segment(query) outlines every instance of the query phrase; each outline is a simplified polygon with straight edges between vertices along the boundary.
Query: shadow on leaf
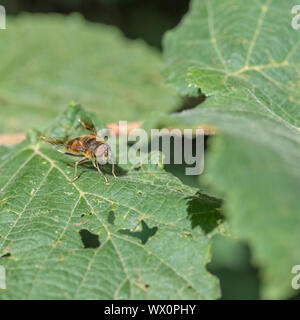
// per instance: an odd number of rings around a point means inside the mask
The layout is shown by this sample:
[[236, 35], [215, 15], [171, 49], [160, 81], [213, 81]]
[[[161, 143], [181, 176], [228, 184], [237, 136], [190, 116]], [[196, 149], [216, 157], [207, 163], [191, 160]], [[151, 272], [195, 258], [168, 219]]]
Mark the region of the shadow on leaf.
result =
[[[78, 173], [79, 179], [84, 173], [84, 169], [88, 171], [93, 171], [97, 172], [97, 169], [93, 166], [91, 162], [89, 163], [83, 164], [78, 166]], [[115, 173], [118, 178], [127, 174], [127, 170], [125, 170], [117, 165], [115, 165]], [[106, 165], [105, 167], [101, 165], [99, 167], [104, 174], [112, 175], [112, 169], [111, 165]], [[75, 162], [71, 162], [66, 160], [61, 159], [60, 161], [65, 164], [70, 168], [73, 168], [75, 171]]]

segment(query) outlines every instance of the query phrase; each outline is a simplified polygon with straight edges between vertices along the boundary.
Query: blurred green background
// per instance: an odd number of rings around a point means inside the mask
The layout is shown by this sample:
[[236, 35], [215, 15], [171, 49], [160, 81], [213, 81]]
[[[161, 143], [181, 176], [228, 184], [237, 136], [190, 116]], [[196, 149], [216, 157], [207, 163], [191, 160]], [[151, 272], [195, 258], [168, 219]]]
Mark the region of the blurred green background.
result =
[[[162, 37], [166, 31], [175, 27], [189, 8], [189, 0], [153, 0], [149, 1], [133, 0], [50, 0], [46, 1], [28, 0], [5, 0], [0, 3], [5, 6], [9, 17], [7, 30], [0, 35], [2, 48], [0, 56], [2, 62], [0, 69], [2, 80], [0, 87], [0, 110], [2, 119], [0, 132], [21, 132], [32, 126], [42, 129], [48, 124], [45, 118], [53, 119], [66, 105], [67, 100], [78, 98], [88, 110], [96, 112], [106, 123], [123, 119], [132, 121], [145, 119], [153, 111], [163, 109], [169, 111], [180, 110], [191, 105], [191, 102], [181, 98], [171, 89], [160, 87], [162, 80], [160, 74], [163, 64], [160, 52], [162, 48]], [[259, 299], [259, 280], [257, 268], [251, 264], [250, 252], [247, 244], [215, 235], [212, 249], [213, 259], [207, 268], [221, 280], [222, 299]], [[198, 187], [198, 177], [186, 177], [183, 173], [184, 168], [176, 166], [167, 166], [166, 169], [181, 178], [187, 184]], [[120, 31], [96, 24], [94, 22], [116, 27]], [[88, 23], [86, 24], [81, 17], [72, 15], [75, 11], [80, 13]], [[98, 112], [95, 108], [99, 103], [102, 109]], [[125, 39], [139, 39], [133, 43]], [[53, 16], [55, 12], [64, 16]], [[28, 16], [23, 13], [34, 14]]]
[[163, 35], [166, 30], [171, 29], [178, 23], [183, 15], [187, 12], [189, 5], [189, 0], [150, 0], [146, 1], [140, 0], [50, 0], [46, 1], [30, 0], [4, 0], [0, 3], [5, 6], [8, 14], [18, 15], [21, 11], [47, 13], [56, 12], [64, 14], [69, 14], [73, 12], [80, 12], [86, 19], [94, 22], [98, 22], [116, 26], [123, 32], [125, 36], [132, 39], [141, 38], [145, 40], [150, 44], [161, 49], [161, 40]]

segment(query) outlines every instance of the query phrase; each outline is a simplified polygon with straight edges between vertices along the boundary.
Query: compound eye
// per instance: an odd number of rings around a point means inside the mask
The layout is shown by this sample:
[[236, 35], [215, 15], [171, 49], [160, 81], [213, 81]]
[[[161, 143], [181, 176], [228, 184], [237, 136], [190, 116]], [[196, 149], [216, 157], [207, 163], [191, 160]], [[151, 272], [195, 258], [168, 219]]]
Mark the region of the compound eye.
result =
[[108, 157], [108, 152], [106, 150], [104, 153], [105, 158], [106, 157]]

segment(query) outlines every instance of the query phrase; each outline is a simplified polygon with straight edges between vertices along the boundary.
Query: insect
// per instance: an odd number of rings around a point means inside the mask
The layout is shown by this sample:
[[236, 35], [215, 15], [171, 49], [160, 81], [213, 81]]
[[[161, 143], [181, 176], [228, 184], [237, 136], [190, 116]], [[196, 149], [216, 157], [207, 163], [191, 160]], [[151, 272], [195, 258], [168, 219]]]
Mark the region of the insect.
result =
[[[79, 178], [78, 173], [78, 165], [82, 164], [86, 162], [91, 161], [93, 165], [98, 171], [101, 176], [105, 179], [106, 184], [109, 184], [108, 180], [99, 167], [99, 163], [103, 166], [108, 160], [111, 155], [111, 150], [110, 146], [97, 136], [97, 132], [93, 123], [90, 119], [86, 118], [84, 120], [80, 119], [79, 121], [83, 127], [87, 130], [91, 132], [91, 134], [77, 137], [73, 139], [69, 140], [55, 139], [49, 139], [42, 136], [40, 137], [42, 140], [55, 146], [63, 146], [65, 149], [65, 151], [59, 149], [55, 147], [55, 150], [63, 154], [75, 157], [79, 157], [84, 159], [75, 162], [75, 176], [73, 180], [69, 181], [69, 183], [73, 183]], [[117, 178], [115, 172], [114, 163], [112, 163], [112, 174], [116, 180]]]

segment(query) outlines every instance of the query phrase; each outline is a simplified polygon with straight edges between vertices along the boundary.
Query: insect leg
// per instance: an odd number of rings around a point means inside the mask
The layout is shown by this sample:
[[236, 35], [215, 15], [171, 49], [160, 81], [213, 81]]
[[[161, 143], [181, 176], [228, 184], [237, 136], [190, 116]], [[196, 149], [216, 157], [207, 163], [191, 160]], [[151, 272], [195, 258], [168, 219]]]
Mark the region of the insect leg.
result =
[[59, 150], [59, 149], [55, 147], [54, 149], [59, 152], [65, 155], [76, 157], [84, 157], [84, 155], [79, 154], [75, 154], [63, 151], [64, 150]]
[[115, 179], [118, 179], [116, 175], [115, 174], [115, 166], [113, 162], [112, 164], [112, 173]]
[[86, 162], [90, 161], [90, 159], [86, 158], [85, 159], [78, 161], [75, 163], [75, 178], [73, 180], [69, 181], [69, 185], [70, 184], [74, 182], [78, 179], [78, 173], [77, 175], [78, 169], [78, 165], [81, 164], [85, 163]]
[[[112, 165], [112, 174], [116, 180], [117, 178], [118, 180], [118, 178], [115, 173], [115, 166], [113, 162]], [[106, 167], [104, 163], [103, 168], [105, 171], [105, 172], [110, 173], [110, 172]]]
[[99, 167], [98, 163], [96, 159], [94, 159], [93, 162], [94, 167], [97, 169], [100, 174], [105, 180], [106, 184], [110, 184], [109, 183], [106, 177], [102, 172]]

